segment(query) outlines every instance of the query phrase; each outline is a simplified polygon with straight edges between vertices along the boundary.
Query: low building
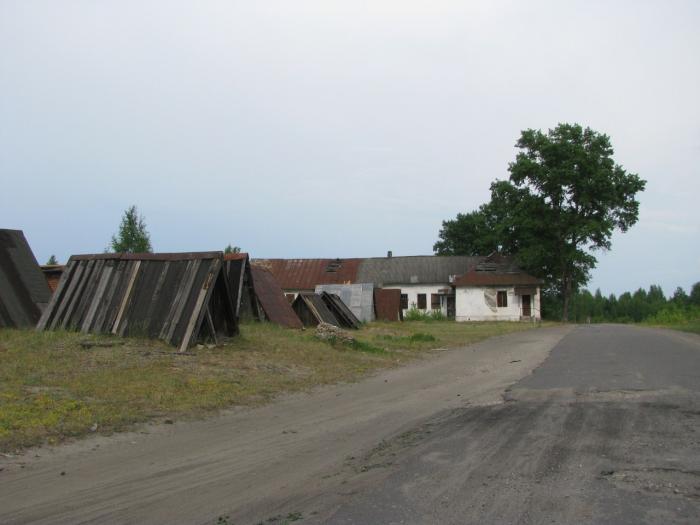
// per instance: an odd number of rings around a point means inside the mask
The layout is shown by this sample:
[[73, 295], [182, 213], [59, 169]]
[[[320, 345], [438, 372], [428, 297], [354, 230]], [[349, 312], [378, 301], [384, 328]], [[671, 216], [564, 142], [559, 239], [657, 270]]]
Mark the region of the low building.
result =
[[[400, 319], [411, 310], [417, 310], [426, 314], [439, 313], [448, 319], [465, 320], [515, 320], [540, 318], [540, 281], [519, 269], [512, 258], [495, 254], [487, 256], [392, 256], [390, 252], [387, 257], [340, 259], [274, 259], [256, 260], [256, 264], [262, 264], [274, 274], [288, 298], [293, 300], [298, 294], [321, 290], [337, 292], [345, 287], [339, 285], [372, 285], [375, 291], [390, 290], [399, 293], [399, 308], [387, 304], [387, 312], [383, 312], [381, 318], [395, 320]], [[344, 298], [349, 307], [355, 306]], [[375, 316], [378, 310], [373, 305]]]
[[519, 269], [512, 259], [498, 255], [486, 258], [454, 281], [456, 301], [456, 321], [506, 321], [541, 320], [541, 299], [540, 292], [542, 281]]
[[359, 266], [357, 274], [358, 282], [372, 282], [377, 288], [400, 290], [401, 311], [404, 315], [412, 308], [426, 313], [439, 312], [446, 317], [454, 319], [456, 314], [455, 292], [452, 284], [456, 278], [465, 273], [483, 259], [483, 257], [459, 256], [388, 256], [380, 258], [368, 258], [363, 260]]

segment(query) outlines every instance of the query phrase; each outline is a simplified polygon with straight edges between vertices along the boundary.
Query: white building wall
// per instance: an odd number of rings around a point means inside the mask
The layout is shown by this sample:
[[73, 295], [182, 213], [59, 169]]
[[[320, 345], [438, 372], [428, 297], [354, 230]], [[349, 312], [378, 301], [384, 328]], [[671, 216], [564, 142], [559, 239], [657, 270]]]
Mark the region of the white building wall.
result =
[[[442, 290], [448, 289], [452, 286], [448, 283], [442, 284], [427, 285], [423, 284], [389, 285], [381, 287], [384, 289], [399, 289], [402, 294], [408, 295], [408, 305], [410, 309], [418, 307], [418, 294], [422, 293], [426, 294], [426, 308], [424, 312], [429, 313], [433, 311], [431, 307], [431, 294], [437, 294]], [[445, 317], [447, 314], [447, 303], [443, 295], [440, 310]], [[406, 314], [407, 310], [405, 308], [402, 313]]]
[[[456, 321], [521, 321], [522, 303], [521, 296], [515, 294], [514, 287], [457, 287], [456, 292]], [[485, 293], [488, 289], [494, 292], [501, 291], [507, 291], [507, 307], [490, 307], [485, 298]], [[540, 311], [540, 294], [538, 288], [537, 293], [531, 296], [531, 317], [538, 320], [541, 318]]]

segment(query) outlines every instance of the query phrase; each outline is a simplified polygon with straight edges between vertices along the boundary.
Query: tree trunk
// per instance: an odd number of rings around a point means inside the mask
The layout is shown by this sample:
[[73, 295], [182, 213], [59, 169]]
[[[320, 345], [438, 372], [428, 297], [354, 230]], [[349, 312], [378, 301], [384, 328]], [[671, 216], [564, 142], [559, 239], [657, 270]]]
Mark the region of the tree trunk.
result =
[[563, 301], [562, 310], [562, 322], [568, 322], [569, 310], [569, 305], [571, 294], [571, 284], [570, 279], [566, 271], [562, 277], [562, 297]]

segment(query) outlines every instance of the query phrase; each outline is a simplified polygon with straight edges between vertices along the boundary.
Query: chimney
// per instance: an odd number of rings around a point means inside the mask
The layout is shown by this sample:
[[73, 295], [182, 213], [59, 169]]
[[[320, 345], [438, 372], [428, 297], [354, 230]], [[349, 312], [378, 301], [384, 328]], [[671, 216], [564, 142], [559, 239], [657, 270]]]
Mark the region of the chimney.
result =
[[391, 258], [393, 254], [391, 250], [387, 252], [387, 258]]

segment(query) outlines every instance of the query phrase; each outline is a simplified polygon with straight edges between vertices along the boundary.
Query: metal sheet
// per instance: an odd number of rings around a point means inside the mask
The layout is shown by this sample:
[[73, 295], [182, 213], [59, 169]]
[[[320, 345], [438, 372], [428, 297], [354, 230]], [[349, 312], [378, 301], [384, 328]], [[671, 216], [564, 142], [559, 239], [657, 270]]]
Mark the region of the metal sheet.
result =
[[290, 291], [314, 291], [316, 286], [320, 284], [341, 284], [357, 282], [357, 271], [362, 259], [354, 258], [350, 259], [254, 259], [253, 264], [267, 268], [272, 273], [283, 290]]
[[374, 299], [375, 311], [377, 320], [388, 321], [394, 322], [402, 320], [401, 297], [401, 289], [374, 289]]
[[252, 264], [251, 269], [253, 288], [256, 296], [264, 312], [267, 319], [271, 322], [290, 328], [301, 329], [303, 326], [301, 321], [293, 309], [273, 275], [265, 269]]
[[370, 322], [374, 320], [374, 296], [373, 298], [374, 286], [372, 283], [360, 283], [356, 284], [330, 285], [318, 285], [315, 290], [317, 294], [324, 292], [331, 293], [337, 295], [360, 321], [365, 322]]

